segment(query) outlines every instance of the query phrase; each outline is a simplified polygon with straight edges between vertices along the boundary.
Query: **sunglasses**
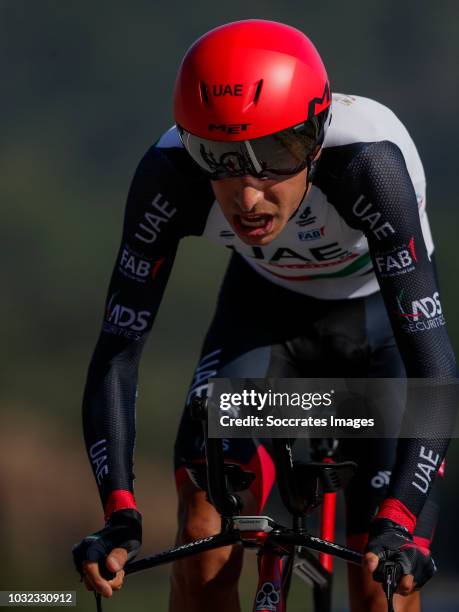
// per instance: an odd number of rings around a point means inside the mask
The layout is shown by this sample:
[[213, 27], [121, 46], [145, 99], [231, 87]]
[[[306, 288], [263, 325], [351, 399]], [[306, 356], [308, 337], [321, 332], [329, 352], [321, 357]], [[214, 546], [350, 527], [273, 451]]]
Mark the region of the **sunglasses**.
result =
[[185, 148], [192, 158], [208, 176], [212, 180], [249, 175], [262, 179], [277, 178], [283, 176], [294, 175], [310, 165], [322, 146], [328, 121], [329, 109], [328, 108], [309, 120], [281, 131], [263, 137], [247, 140], [229, 141], [210, 140], [194, 135], [178, 125], [179, 134]]

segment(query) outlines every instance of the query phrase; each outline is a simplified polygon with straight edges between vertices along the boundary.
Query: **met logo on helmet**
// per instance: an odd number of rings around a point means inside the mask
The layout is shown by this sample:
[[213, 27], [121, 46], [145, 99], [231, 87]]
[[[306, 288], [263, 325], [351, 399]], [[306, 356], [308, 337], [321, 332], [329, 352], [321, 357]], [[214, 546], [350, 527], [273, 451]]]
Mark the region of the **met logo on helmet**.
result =
[[213, 131], [217, 130], [229, 134], [237, 134], [241, 132], [246, 131], [251, 124], [247, 123], [237, 124], [216, 124], [210, 123], [208, 127], [209, 131]]

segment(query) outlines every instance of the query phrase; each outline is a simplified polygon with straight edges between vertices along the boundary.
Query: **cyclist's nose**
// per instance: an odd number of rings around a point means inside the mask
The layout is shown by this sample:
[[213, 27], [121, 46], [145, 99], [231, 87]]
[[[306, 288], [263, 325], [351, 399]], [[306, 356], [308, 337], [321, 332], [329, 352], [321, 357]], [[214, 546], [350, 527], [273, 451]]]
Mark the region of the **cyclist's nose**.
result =
[[237, 205], [241, 212], [247, 213], [253, 210], [256, 206], [258, 204], [262, 202], [264, 198], [264, 193], [262, 188], [253, 181], [242, 179], [241, 183], [236, 193], [235, 200]]

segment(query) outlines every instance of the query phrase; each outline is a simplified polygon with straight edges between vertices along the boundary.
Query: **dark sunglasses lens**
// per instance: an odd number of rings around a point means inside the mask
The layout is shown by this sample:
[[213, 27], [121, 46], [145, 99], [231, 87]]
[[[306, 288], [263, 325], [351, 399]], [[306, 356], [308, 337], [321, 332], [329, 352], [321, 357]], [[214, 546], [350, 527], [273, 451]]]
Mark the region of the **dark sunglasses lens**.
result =
[[279, 176], [295, 174], [305, 168], [316, 154], [323, 141], [323, 126], [327, 116], [322, 113], [311, 120], [268, 136], [249, 140], [230, 142], [215, 141], [197, 137], [186, 131], [179, 126], [179, 132], [185, 148], [197, 164], [213, 179], [241, 176], [249, 174], [261, 178], [274, 178]]

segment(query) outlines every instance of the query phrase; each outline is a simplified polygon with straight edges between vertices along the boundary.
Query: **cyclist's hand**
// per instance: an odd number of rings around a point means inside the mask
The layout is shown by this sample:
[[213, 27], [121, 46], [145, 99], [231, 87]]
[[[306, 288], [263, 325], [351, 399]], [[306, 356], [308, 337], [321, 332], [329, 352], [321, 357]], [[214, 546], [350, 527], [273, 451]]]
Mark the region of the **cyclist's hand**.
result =
[[396, 592], [406, 596], [416, 589], [420, 589], [436, 572], [436, 566], [430, 554], [425, 554], [416, 546], [410, 533], [403, 527], [388, 519], [375, 519], [370, 528], [369, 539], [364, 560], [365, 565], [373, 575], [374, 579], [379, 582], [383, 582], [384, 576], [384, 562], [390, 560], [399, 564], [403, 573]]
[[[83, 580], [86, 587], [89, 591], [95, 591], [106, 597], [111, 597], [114, 591], [119, 590], [122, 586], [124, 578], [124, 572], [123, 568], [127, 560], [127, 551], [122, 548], [116, 548], [111, 551], [105, 561], [105, 566], [108, 571], [101, 571], [98, 562], [92, 561], [84, 561], [82, 565], [83, 573]], [[108, 579], [109, 575], [113, 575], [114, 578]]]
[[140, 546], [142, 535], [141, 516], [136, 510], [127, 509], [114, 512], [103, 529], [85, 538], [73, 548], [73, 555], [76, 568], [81, 575], [88, 590], [94, 590], [106, 597], [112, 596], [114, 590], [119, 590], [122, 586], [124, 575], [123, 566], [136, 555]]

